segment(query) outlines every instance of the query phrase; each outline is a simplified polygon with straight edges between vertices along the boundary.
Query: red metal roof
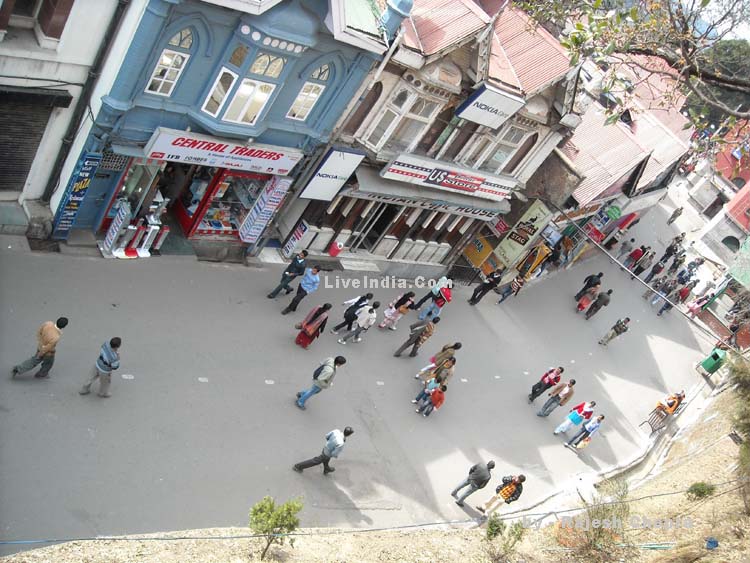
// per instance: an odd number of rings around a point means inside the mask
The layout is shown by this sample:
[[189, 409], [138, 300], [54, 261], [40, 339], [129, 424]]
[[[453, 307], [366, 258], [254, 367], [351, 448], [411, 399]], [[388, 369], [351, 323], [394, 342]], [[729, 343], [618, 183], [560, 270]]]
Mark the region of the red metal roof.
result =
[[490, 19], [484, 11], [471, 0], [415, 0], [409, 21], [405, 23], [404, 45], [419, 51], [425, 55], [431, 55], [449, 47], [456, 45], [480, 31], [489, 23]]

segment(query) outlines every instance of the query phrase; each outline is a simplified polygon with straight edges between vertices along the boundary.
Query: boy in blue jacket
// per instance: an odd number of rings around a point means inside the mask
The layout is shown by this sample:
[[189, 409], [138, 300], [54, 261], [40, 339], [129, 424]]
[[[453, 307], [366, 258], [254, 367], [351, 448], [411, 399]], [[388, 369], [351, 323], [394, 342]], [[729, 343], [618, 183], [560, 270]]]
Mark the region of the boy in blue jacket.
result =
[[84, 395], [89, 394], [91, 386], [99, 378], [99, 389], [98, 396], [105, 398], [112, 396], [109, 392], [112, 371], [120, 368], [120, 362], [119, 349], [121, 345], [121, 338], [115, 337], [109, 341], [104, 343], [101, 347], [99, 356], [94, 365], [91, 376], [78, 393]]

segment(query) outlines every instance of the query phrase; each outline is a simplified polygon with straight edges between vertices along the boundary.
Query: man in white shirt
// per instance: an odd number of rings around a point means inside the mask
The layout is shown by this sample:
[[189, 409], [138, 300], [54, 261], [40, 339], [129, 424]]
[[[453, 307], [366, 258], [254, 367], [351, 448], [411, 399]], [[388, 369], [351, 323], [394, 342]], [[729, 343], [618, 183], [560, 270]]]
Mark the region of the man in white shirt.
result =
[[336, 470], [328, 464], [332, 458], [337, 458], [343, 449], [347, 437], [354, 433], [352, 427], [346, 427], [343, 432], [337, 428], [325, 435], [326, 443], [320, 455], [305, 461], [294, 464], [293, 470], [301, 474], [305, 469], [318, 465], [323, 464], [324, 470], [324, 476]]
[[375, 311], [379, 308], [380, 304], [377, 300], [369, 307], [365, 306], [358, 311], [356, 321], [356, 327], [342, 337], [338, 339], [338, 343], [343, 345], [347, 344], [347, 340], [353, 339], [353, 342], [362, 342], [361, 334], [375, 324], [377, 315]]

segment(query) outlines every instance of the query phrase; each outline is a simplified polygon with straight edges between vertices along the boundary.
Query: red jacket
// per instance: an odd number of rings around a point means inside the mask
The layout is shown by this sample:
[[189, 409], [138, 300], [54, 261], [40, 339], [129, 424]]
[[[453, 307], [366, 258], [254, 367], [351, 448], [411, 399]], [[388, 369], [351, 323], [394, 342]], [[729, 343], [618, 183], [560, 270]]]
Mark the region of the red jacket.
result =
[[439, 409], [443, 404], [445, 399], [445, 395], [443, 391], [439, 388], [436, 389], [431, 392], [431, 401], [435, 409]]
[[632, 260], [637, 261], [642, 257], [644, 253], [642, 249], [638, 248], [631, 252], [629, 256]]
[[543, 374], [541, 380], [543, 383], [551, 385], [551, 386], [556, 385], [560, 382], [561, 378], [561, 374], [557, 373], [552, 369]]
[[585, 402], [575, 406], [570, 410], [573, 410], [583, 417], [584, 420], [590, 420], [593, 414], [593, 409], [589, 407], [590, 408], [584, 408], [589, 404]]

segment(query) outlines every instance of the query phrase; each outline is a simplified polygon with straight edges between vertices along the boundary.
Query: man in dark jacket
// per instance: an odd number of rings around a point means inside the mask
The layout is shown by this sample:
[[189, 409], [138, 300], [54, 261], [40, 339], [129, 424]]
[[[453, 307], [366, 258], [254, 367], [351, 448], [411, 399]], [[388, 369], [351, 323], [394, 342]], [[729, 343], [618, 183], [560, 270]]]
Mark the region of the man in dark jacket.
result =
[[591, 305], [585, 314], [585, 319], [588, 320], [598, 312], [601, 308], [609, 305], [611, 299], [610, 297], [613, 291], [614, 290], [609, 289], [606, 293], [600, 293], [597, 297], [595, 301]]
[[603, 273], [601, 272], [597, 274], [592, 274], [588, 276], [584, 279], [584, 285], [580, 291], [575, 295], [575, 300], [579, 301], [583, 295], [588, 289], [593, 287], [601, 283], [601, 278], [603, 277]]
[[331, 329], [331, 334], [337, 334], [340, 329], [346, 326], [347, 331], [351, 331], [354, 323], [357, 319], [357, 316], [360, 309], [369, 303], [369, 300], [373, 298], [373, 293], [368, 293], [343, 302], [342, 305], [347, 307], [344, 313], [343, 321]]
[[[472, 466], [466, 479], [459, 484], [450, 494], [456, 499], [456, 505], [463, 507], [464, 505], [463, 501], [470, 495], [479, 490], [485, 487], [491, 478], [491, 471], [495, 466], [495, 461], [489, 461], [486, 465], [478, 464]], [[458, 498], [458, 492], [462, 489], [468, 487], [467, 491]]]
[[274, 299], [283, 289], [287, 295], [294, 290], [288, 286], [295, 277], [305, 274], [306, 264], [306, 258], [308, 254], [307, 250], [303, 250], [294, 257], [283, 273], [279, 285], [271, 292], [266, 296], [270, 299]]
[[501, 281], [503, 271], [502, 269], [498, 269], [487, 276], [486, 280], [475, 288], [471, 297], [468, 301], [470, 305], [475, 305], [480, 302], [483, 297], [490, 291], [495, 289]]
[[440, 321], [440, 316], [433, 319], [429, 318], [410, 325], [410, 335], [406, 342], [399, 347], [394, 353], [394, 357], [399, 357], [411, 345], [412, 349], [409, 355], [411, 357], [417, 356], [419, 348], [433, 335], [436, 326]]
[[605, 335], [600, 339], [598, 343], [605, 346], [612, 340], [623, 334], [629, 330], [629, 325], [630, 320], [629, 316], [622, 319], [619, 319]]
[[482, 506], [475, 506], [483, 514], [491, 510], [492, 505], [499, 501], [509, 504], [519, 499], [523, 491], [523, 482], [525, 482], [525, 476], [521, 474], [516, 476], [506, 476], [502, 478], [502, 482], [496, 488], [496, 494]]

